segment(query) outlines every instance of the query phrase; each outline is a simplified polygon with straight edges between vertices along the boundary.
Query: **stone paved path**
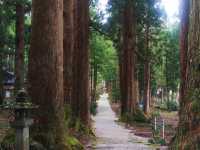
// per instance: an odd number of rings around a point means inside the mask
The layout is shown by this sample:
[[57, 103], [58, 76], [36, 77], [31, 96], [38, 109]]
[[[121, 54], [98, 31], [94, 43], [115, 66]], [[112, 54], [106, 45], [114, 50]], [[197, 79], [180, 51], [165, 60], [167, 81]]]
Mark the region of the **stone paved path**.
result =
[[134, 135], [131, 131], [118, 124], [117, 124], [116, 120], [117, 120], [115, 113], [112, 110], [109, 104], [108, 100], [108, 96], [107, 94], [103, 94], [98, 102], [98, 111], [97, 115], [93, 118], [95, 123], [94, 124], [97, 140], [96, 146], [95, 146], [91, 149], [102, 150], [154, 150], [154, 149], [148, 146], [147, 143], [148, 139], [139, 137]]

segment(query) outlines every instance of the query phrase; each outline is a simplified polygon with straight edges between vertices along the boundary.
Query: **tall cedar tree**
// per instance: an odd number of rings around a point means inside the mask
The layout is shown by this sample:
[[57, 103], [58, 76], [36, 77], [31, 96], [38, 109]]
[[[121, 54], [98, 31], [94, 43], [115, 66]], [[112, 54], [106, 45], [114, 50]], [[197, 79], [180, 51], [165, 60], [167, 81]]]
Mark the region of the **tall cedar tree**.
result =
[[16, 80], [15, 85], [15, 89], [18, 90], [23, 87], [24, 79], [24, 12], [24, 6], [22, 2], [17, 1], [16, 4], [16, 43], [15, 60], [15, 74]]
[[189, 0], [183, 0], [182, 3], [182, 10], [186, 10], [182, 14], [182, 23], [181, 30], [182, 28], [181, 37], [181, 44], [180, 42], [181, 50], [181, 79], [184, 80], [181, 84], [181, 101], [180, 99], [181, 106], [179, 116], [180, 114], [180, 120], [178, 130], [176, 135], [173, 140], [173, 144], [171, 148], [172, 149], [182, 150], [189, 149], [193, 150], [200, 149], [200, 91], [200, 43], [199, 39], [200, 33], [200, 4], [199, 0], [191, 0], [189, 3]]
[[63, 42], [64, 50], [64, 98], [66, 103], [69, 104], [71, 103], [71, 99], [72, 83], [72, 63], [74, 44], [74, 0], [65, 0], [63, 1], [64, 5], [63, 15], [64, 19], [64, 44]]
[[136, 102], [134, 97], [137, 93], [134, 93], [135, 79], [135, 58], [134, 53], [135, 49], [136, 37], [136, 22], [134, 10], [133, 6], [135, 1], [131, 0], [127, 0], [125, 3], [124, 7], [123, 14], [122, 36], [123, 41], [122, 42], [122, 58], [119, 60], [121, 61], [120, 70], [121, 76], [120, 74], [121, 80], [120, 78], [121, 90], [121, 115], [131, 114], [135, 113], [136, 107]]
[[0, 54], [0, 104], [4, 103], [3, 102], [3, 95], [4, 97], [3, 90], [3, 73], [2, 66], [3, 68], [2, 61], [2, 57]]
[[190, 3], [189, 0], [182, 0], [181, 3], [181, 17], [180, 42], [180, 66], [181, 78], [180, 93], [179, 102], [180, 100], [179, 121], [179, 126], [176, 134], [173, 140], [172, 141], [173, 145], [172, 143], [171, 149], [179, 149], [180, 146], [181, 148], [181, 141], [182, 127], [184, 120], [184, 118], [181, 118], [183, 113], [185, 112], [185, 101], [184, 96], [185, 98], [186, 83], [186, 79], [187, 61], [188, 45], [188, 41], [189, 23], [189, 15], [190, 11], [189, 4]]
[[89, 86], [89, 1], [87, 0], [75, 0], [74, 3], [74, 29], [75, 33], [74, 36], [74, 43], [73, 64], [73, 68], [72, 99], [72, 114], [74, 118], [75, 119], [79, 118], [82, 123], [86, 126], [90, 125], [89, 124], [89, 103], [90, 99]]
[[[35, 113], [38, 123], [33, 129], [32, 135], [35, 140], [40, 142], [45, 145], [48, 150], [50, 146], [60, 145], [64, 143], [65, 130], [64, 129], [64, 110], [63, 105], [64, 101], [63, 90], [63, 0], [33, 0], [32, 28], [31, 45], [30, 49], [29, 66], [29, 85], [30, 83], [29, 92], [32, 100], [35, 104], [39, 105], [39, 109]], [[62, 150], [65, 148], [59, 148]]]
[[186, 79], [187, 61], [188, 44], [188, 40], [189, 24], [189, 17], [190, 9], [189, 11], [190, 4], [189, 0], [182, 0], [181, 7], [181, 23], [180, 40], [180, 57], [181, 79], [180, 96], [180, 104], [184, 106], [185, 105], [184, 101], [185, 89], [186, 83]]
[[149, 57], [149, 45], [150, 29], [149, 12], [150, 14], [149, 6], [150, 8], [149, 3], [149, 1], [147, 1], [145, 10], [145, 17], [146, 15], [145, 20], [145, 44], [144, 42], [145, 46], [144, 45], [145, 49], [145, 53], [144, 68], [144, 110], [145, 114], [148, 114], [150, 110], [150, 105], [151, 93], [150, 95], [151, 91], [150, 86], [151, 78], [150, 80], [151, 73], [150, 66], [151, 68]]

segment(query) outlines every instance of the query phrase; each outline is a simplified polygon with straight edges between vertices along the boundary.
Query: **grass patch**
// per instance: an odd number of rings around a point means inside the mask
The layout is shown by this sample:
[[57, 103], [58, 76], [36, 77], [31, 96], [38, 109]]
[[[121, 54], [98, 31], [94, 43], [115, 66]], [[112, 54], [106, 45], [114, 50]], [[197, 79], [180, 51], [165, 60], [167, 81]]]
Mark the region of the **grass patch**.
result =
[[145, 115], [142, 111], [138, 109], [134, 114], [131, 114], [127, 113], [123, 115], [120, 117], [120, 121], [128, 123], [131, 123], [129, 124], [137, 122], [142, 123], [149, 123], [150, 121], [148, 117], [146, 116]]

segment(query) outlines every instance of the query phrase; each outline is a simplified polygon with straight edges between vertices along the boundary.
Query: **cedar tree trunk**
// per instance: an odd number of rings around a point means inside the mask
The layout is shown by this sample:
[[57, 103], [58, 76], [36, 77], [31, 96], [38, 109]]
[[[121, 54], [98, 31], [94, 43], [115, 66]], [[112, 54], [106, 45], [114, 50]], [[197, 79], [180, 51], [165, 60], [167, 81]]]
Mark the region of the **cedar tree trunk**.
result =
[[22, 3], [18, 2], [16, 2], [16, 43], [15, 60], [15, 78], [16, 76], [15, 85], [15, 90], [18, 90], [23, 87], [24, 81], [24, 7]]
[[74, 0], [64, 0], [64, 4], [63, 8], [64, 8], [63, 12], [64, 22], [64, 44], [63, 42], [64, 50], [64, 98], [66, 103], [70, 104], [71, 103], [71, 99], [72, 81], [72, 63], [74, 44]]
[[[63, 0], [33, 0], [32, 28], [32, 32], [30, 52], [29, 63], [29, 93], [33, 102], [38, 105], [39, 105], [39, 109], [35, 112], [36, 118], [38, 122], [33, 130], [33, 139], [37, 140], [43, 144], [49, 149], [49, 147], [57, 145], [64, 144], [65, 131], [64, 128], [64, 112], [63, 105], [64, 101], [63, 90]], [[63, 150], [64, 148], [60, 149]]]
[[89, 1], [87, 0], [76, 0], [74, 6], [75, 4], [75, 20], [74, 25], [75, 35], [73, 59], [73, 68], [72, 99], [72, 112], [74, 119], [80, 119], [80, 121], [86, 126], [90, 125], [89, 124], [89, 107], [90, 97], [89, 76]]

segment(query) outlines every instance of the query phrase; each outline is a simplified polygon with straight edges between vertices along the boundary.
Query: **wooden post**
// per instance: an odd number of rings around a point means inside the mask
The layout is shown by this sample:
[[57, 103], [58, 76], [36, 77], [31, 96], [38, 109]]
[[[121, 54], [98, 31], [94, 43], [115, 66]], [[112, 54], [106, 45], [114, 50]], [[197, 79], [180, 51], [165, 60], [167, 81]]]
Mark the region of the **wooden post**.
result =
[[156, 132], [157, 128], [157, 118], [155, 116], [154, 123], [154, 129]]

